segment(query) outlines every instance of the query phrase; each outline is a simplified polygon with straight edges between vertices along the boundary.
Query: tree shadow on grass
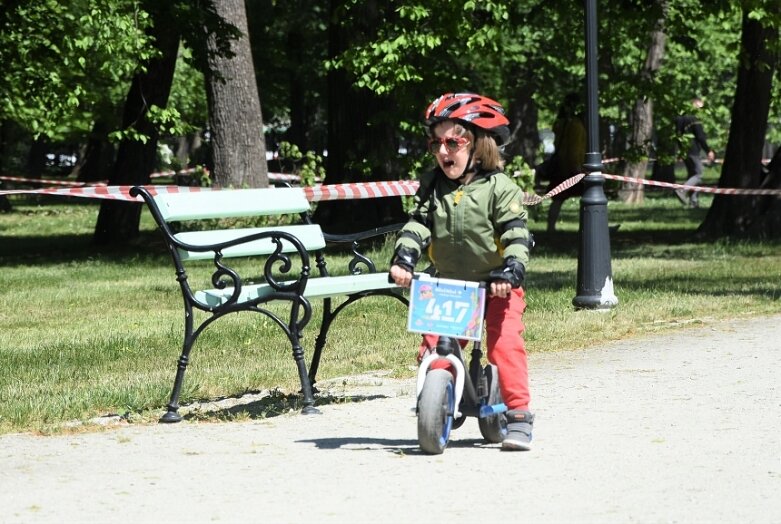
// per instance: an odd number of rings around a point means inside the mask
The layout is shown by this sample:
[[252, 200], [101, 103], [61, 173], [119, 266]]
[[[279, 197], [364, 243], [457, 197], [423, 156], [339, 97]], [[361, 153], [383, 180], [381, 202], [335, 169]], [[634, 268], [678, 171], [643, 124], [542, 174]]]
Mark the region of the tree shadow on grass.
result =
[[[715, 297], [734, 296], [752, 296], [777, 301], [781, 300], [781, 283], [760, 282], [754, 277], [740, 277], [734, 276], [727, 280], [719, 277], [709, 277], [700, 275], [690, 276], [680, 276], [666, 277], [653, 283], [653, 290], [664, 293], [684, 293], [692, 295], [707, 295]], [[630, 279], [621, 279], [620, 285], [623, 289], [640, 291], [649, 289], [648, 279]]]
[[[735, 296], [750, 296], [777, 301], [781, 301], [781, 284], [768, 278], [762, 281], [755, 277], [751, 276], [742, 277], [734, 276], [727, 280], [718, 276], [707, 276], [699, 274], [666, 276], [660, 279], [621, 277], [615, 280], [615, 285], [624, 291], [646, 292], [651, 291], [662, 294], [685, 293], [691, 295], [706, 295], [714, 297]], [[534, 272], [527, 280], [528, 288], [546, 292], [555, 292], [565, 289], [576, 289], [576, 275], [572, 272], [566, 271]]]
[[92, 234], [58, 234], [44, 236], [0, 236], [0, 263], [4, 266], [24, 266], [44, 264], [57, 264], [90, 260], [101, 260], [109, 262], [121, 262], [133, 259], [163, 259], [168, 255], [165, 246], [158, 232], [142, 232], [138, 238], [127, 244], [120, 245], [98, 246], [94, 244]]
[[[708, 241], [698, 239], [693, 231], [672, 229], [626, 231], [621, 229], [610, 233], [611, 258], [625, 258], [636, 256], [637, 249], [644, 246], [659, 246], [659, 248], [642, 252], [645, 257], [668, 257], [664, 248], [671, 247], [676, 249], [681, 246], [692, 244], [692, 250], [696, 250], [696, 244], [708, 243]], [[566, 257], [574, 259], [578, 258], [580, 239], [579, 232], [562, 231], [553, 233], [541, 232], [534, 232], [535, 245], [531, 252], [531, 256], [545, 256]]]

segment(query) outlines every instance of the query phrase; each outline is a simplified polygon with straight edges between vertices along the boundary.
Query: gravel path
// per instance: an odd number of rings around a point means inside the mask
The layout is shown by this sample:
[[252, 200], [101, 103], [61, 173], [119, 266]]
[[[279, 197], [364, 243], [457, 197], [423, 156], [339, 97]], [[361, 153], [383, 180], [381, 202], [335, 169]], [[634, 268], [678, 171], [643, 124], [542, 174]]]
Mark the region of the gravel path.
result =
[[365, 401], [326, 405], [321, 416], [286, 416], [236, 423], [183, 423], [176, 425], [129, 426], [77, 436], [43, 437], [12, 435], [0, 436], [0, 522], [261, 522], [265, 523], [532, 522], [781, 522], [781, 394], [777, 380], [781, 362], [781, 315], [691, 328], [650, 338], [619, 342], [583, 351], [530, 356], [534, 409], [537, 415], [533, 452], [502, 453], [496, 445], [483, 445], [475, 419], [468, 419], [442, 456], [426, 456], [417, 451], [412, 383], [379, 378], [350, 384], [350, 392], [368, 395]]

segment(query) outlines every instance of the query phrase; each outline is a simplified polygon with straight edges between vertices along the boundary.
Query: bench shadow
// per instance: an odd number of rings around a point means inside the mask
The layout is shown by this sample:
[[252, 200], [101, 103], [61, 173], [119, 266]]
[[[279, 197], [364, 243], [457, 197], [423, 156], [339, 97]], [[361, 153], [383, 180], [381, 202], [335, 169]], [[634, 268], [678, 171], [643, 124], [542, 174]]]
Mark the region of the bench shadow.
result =
[[[183, 420], [191, 421], [204, 420], [233, 420], [240, 419], [261, 420], [275, 417], [293, 412], [300, 412], [303, 407], [300, 394], [292, 393], [251, 391], [238, 396], [226, 397], [182, 406], [181, 412]], [[315, 398], [315, 407], [337, 404], [344, 404], [369, 401], [390, 398], [386, 395], [335, 395], [320, 393]], [[226, 407], [220, 407], [220, 404], [231, 404]], [[302, 415], [298, 416], [318, 416], [316, 415]]]

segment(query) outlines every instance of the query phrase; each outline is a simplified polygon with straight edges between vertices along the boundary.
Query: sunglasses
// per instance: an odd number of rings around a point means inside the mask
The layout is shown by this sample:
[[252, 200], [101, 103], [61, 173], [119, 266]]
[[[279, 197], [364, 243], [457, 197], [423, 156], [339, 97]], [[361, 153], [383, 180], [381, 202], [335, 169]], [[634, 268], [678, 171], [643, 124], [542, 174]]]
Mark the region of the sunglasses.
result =
[[447, 153], [454, 154], [470, 143], [468, 139], [463, 137], [445, 137], [443, 138], [430, 138], [428, 142], [428, 150], [431, 154], [435, 155], [439, 153], [442, 145], [444, 145]]

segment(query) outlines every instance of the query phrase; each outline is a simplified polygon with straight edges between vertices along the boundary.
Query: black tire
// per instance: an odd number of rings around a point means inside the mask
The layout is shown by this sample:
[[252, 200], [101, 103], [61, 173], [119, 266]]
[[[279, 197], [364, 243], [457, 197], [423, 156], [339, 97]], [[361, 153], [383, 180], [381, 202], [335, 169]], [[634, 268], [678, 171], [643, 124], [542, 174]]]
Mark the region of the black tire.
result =
[[[454, 430], [460, 428], [464, 423], [468, 417], [467, 416], [462, 414], [460, 417], [456, 418], [453, 422], [452, 430]], [[463, 401], [461, 404], [463, 405]]]
[[[491, 443], [502, 443], [507, 432], [506, 426], [507, 424], [505, 413], [502, 413], [488, 417], [478, 419], [478, 423], [481, 434], [485, 440]], [[489, 394], [487, 401], [489, 405], [497, 404], [502, 402], [502, 398], [499, 386], [498, 375], [496, 365], [490, 364], [485, 367], [485, 372], [488, 386]]]
[[455, 408], [455, 391], [452, 374], [448, 371], [443, 369], [435, 369], [428, 372], [420, 395], [418, 399], [418, 437], [420, 448], [427, 454], [442, 454], [448, 443], [453, 423], [453, 416]]

